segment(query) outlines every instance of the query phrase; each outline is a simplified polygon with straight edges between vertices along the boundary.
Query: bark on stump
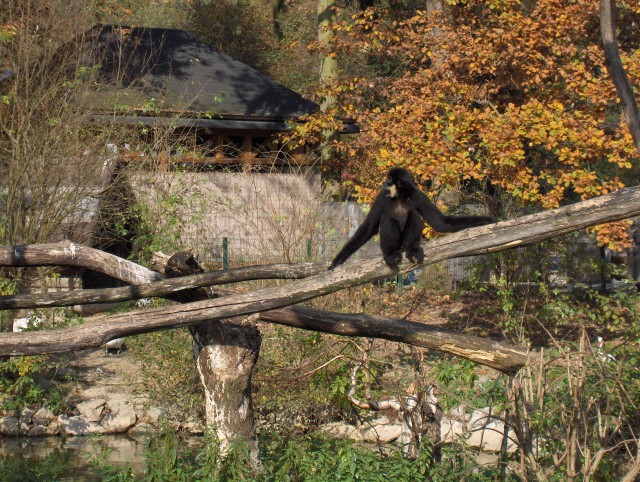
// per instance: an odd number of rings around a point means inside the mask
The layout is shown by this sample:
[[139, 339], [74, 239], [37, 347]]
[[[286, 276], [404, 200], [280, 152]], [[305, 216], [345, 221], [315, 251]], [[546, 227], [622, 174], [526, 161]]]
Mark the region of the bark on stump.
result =
[[[214, 430], [220, 442], [221, 454], [227, 453], [233, 441], [242, 441], [249, 444], [249, 453], [254, 464], [258, 464], [258, 445], [255, 427], [251, 390], [252, 373], [258, 358], [261, 341], [261, 336], [257, 326], [257, 316], [232, 318], [224, 322], [214, 321], [200, 323], [189, 328], [194, 340], [193, 348], [198, 372], [204, 389], [206, 412], [206, 424], [209, 429]], [[203, 271], [191, 253], [175, 253], [166, 263], [164, 271], [168, 278], [198, 273]], [[173, 299], [185, 303], [215, 297], [211, 289], [198, 288], [175, 294]]]

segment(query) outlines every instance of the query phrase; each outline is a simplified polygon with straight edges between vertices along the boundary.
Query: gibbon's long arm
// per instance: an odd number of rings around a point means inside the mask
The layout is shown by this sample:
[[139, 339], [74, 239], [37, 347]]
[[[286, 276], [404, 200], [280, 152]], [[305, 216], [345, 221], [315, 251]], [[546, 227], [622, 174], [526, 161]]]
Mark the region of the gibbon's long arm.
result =
[[419, 213], [426, 222], [437, 232], [446, 233], [454, 232], [473, 227], [480, 226], [496, 222], [495, 218], [483, 216], [450, 216], [444, 215], [426, 195], [416, 188], [411, 196], [411, 204]]
[[329, 271], [342, 264], [354, 253], [375, 235], [378, 233], [386, 195], [386, 192], [380, 192], [376, 198], [368, 214], [363, 222], [357, 229], [353, 236], [347, 242], [333, 260], [329, 268]]

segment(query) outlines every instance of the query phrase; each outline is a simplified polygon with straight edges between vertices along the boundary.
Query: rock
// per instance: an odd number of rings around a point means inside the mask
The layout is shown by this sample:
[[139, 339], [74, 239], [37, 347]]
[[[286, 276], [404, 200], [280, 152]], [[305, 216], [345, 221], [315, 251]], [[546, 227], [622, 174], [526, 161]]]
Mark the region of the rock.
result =
[[153, 433], [157, 430], [153, 425], [144, 422], [136, 425], [131, 428], [126, 434], [134, 438], [139, 437], [143, 437]]
[[58, 418], [58, 422], [60, 423], [61, 427], [65, 434], [78, 436], [87, 434], [87, 422], [83, 417], [79, 416], [75, 416], [69, 417], [65, 415], [60, 415]]
[[137, 418], [135, 411], [128, 404], [116, 405], [115, 407], [111, 406], [111, 402], [109, 402], [109, 407], [113, 410], [104, 416], [101, 421], [102, 426], [108, 433], [116, 433], [125, 432], [135, 425]]
[[10, 417], [4, 417], [0, 418], [0, 433], [11, 436], [15, 436], [19, 435], [20, 429], [20, 425], [18, 417], [14, 417], [8, 416]]
[[[480, 447], [482, 451], [490, 452], [499, 452], [501, 449], [504, 431], [504, 424], [499, 421], [492, 421], [486, 425], [483, 429], [472, 432], [466, 442], [467, 446]], [[507, 452], [513, 452], [517, 449], [513, 441], [515, 436], [514, 432], [510, 432], [510, 438], [507, 444]]]
[[441, 438], [443, 442], [452, 442], [457, 440], [461, 436], [465, 435], [465, 423], [456, 420], [452, 420], [444, 416], [441, 421]]
[[335, 422], [327, 424], [320, 428], [320, 431], [334, 437], [360, 441], [381, 442], [388, 442], [398, 439], [401, 433], [401, 425], [389, 422], [387, 418], [371, 420], [372, 422], [362, 427], [355, 427], [345, 422]]
[[362, 433], [361, 440], [375, 442], [380, 442], [385, 443], [393, 441], [400, 437], [402, 429], [400, 424], [388, 424], [386, 425], [377, 425], [367, 428]]
[[102, 398], [107, 396], [107, 389], [103, 386], [95, 386], [84, 389], [78, 395], [78, 397], [84, 400], [89, 400]]
[[52, 420], [57, 419], [53, 412], [49, 409], [45, 407], [42, 407], [34, 413], [32, 419], [33, 423], [37, 425], [48, 425]]
[[332, 422], [321, 427], [320, 431], [329, 435], [333, 437], [340, 438], [350, 439], [355, 440], [359, 440], [359, 436], [358, 431], [355, 427], [347, 423], [343, 422]]
[[490, 407], [486, 407], [478, 410], [474, 410], [468, 422], [468, 426], [470, 430], [480, 428], [488, 424], [491, 420], [490, 415], [497, 415], [491, 409]]
[[80, 415], [88, 422], [98, 422], [102, 415], [106, 402], [107, 401], [101, 398], [98, 398], [84, 402], [82, 402], [77, 404], [76, 407]]
[[98, 423], [94, 422], [88, 422], [86, 428], [86, 433], [89, 434], [103, 434], [108, 433], [107, 429]]
[[37, 437], [44, 436], [57, 435], [60, 430], [60, 426], [56, 420], [55, 422], [45, 425], [36, 425], [29, 429], [27, 435], [30, 437]]
[[32, 423], [32, 419], [34, 412], [34, 410], [28, 407], [25, 407], [22, 411], [20, 417], [20, 423], [25, 425], [29, 425]]
[[468, 421], [470, 419], [470, 415], [466, 413], [466, 412], [463, 406], [459, 406], [450, 410], [448, 414], [449, 418], [455, 420], [455, 421], [464, 422]]
[[20, 415], [19, 422], [19, 431], [24, 434], [27, 434], [32, 427], [34, 410], [26, 406], [22, 411]]
[[165, 418], [167, 417], [166, 411], [160, 408], [156, 407], [152, 407], [145, 411], [141, 418], [141, 421], [147, 423], [157, 425]]

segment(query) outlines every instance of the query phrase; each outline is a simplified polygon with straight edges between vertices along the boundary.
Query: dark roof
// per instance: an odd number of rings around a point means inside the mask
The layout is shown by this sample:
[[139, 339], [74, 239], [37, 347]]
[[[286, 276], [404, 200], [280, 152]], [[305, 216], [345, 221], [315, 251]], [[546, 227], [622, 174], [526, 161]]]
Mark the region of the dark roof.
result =
[[152, 107], [160, 111], [204, 114], [205, 118], [235, 117], [268, 120], [286, 120], [302, 116], [318, 109], [317, 105], [245, 64], [219, 51], [182, 30], [157, 28], [132, 28], [108, 26], [96, 26], [91, 33], [91, 63], [99, 66], [100, 90], [94, 101], [98, 107], [112, 110], [114, 105], [124, 106], [134, 110]]
[[[91, 117], [94, 122], [106, 124], [141, 124], [245, 130], [283, 131], [292, 129], [291, 121], [318, 110], [318, 105], [241, 62], [200, 41], [183, 30], [99, 25], [87, 32], [87, 51], [84, 66], [97, 71], [99, 88], [92, 96], [88, 106], [94, 113]], [[360, 129], [353, 121], [345, 120], [342, 133], [357, 133]], [[13, 78], [14, 72], [6, 69], [0, 72], [0, 84]]]

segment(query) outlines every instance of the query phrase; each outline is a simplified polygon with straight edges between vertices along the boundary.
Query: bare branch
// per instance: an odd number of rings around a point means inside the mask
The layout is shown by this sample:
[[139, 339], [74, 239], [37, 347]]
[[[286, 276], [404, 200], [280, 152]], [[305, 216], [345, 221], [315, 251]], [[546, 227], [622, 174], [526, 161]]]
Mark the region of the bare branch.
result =
[[89, 247], [66, 241], [68, 242], [46, 244], [28, 245], [0, 246], [0, 266], [11, 267], [58, 266], [70, 266], [88, 268], [102, 273], [130, 284], [148, 283], [165, 279], [162, 275], [130, 261]]
[[343, 314], [298, 306], [259, 313], [260, 320], [308, 330], [353, 337], [367, 337], [384, 339], [453, 354], [506, 373], [515, 373], [530, 360], [538, 359], [539, 355], [518, 347], [475, 336], [417, 322], [399, 319], [362, 314]]

